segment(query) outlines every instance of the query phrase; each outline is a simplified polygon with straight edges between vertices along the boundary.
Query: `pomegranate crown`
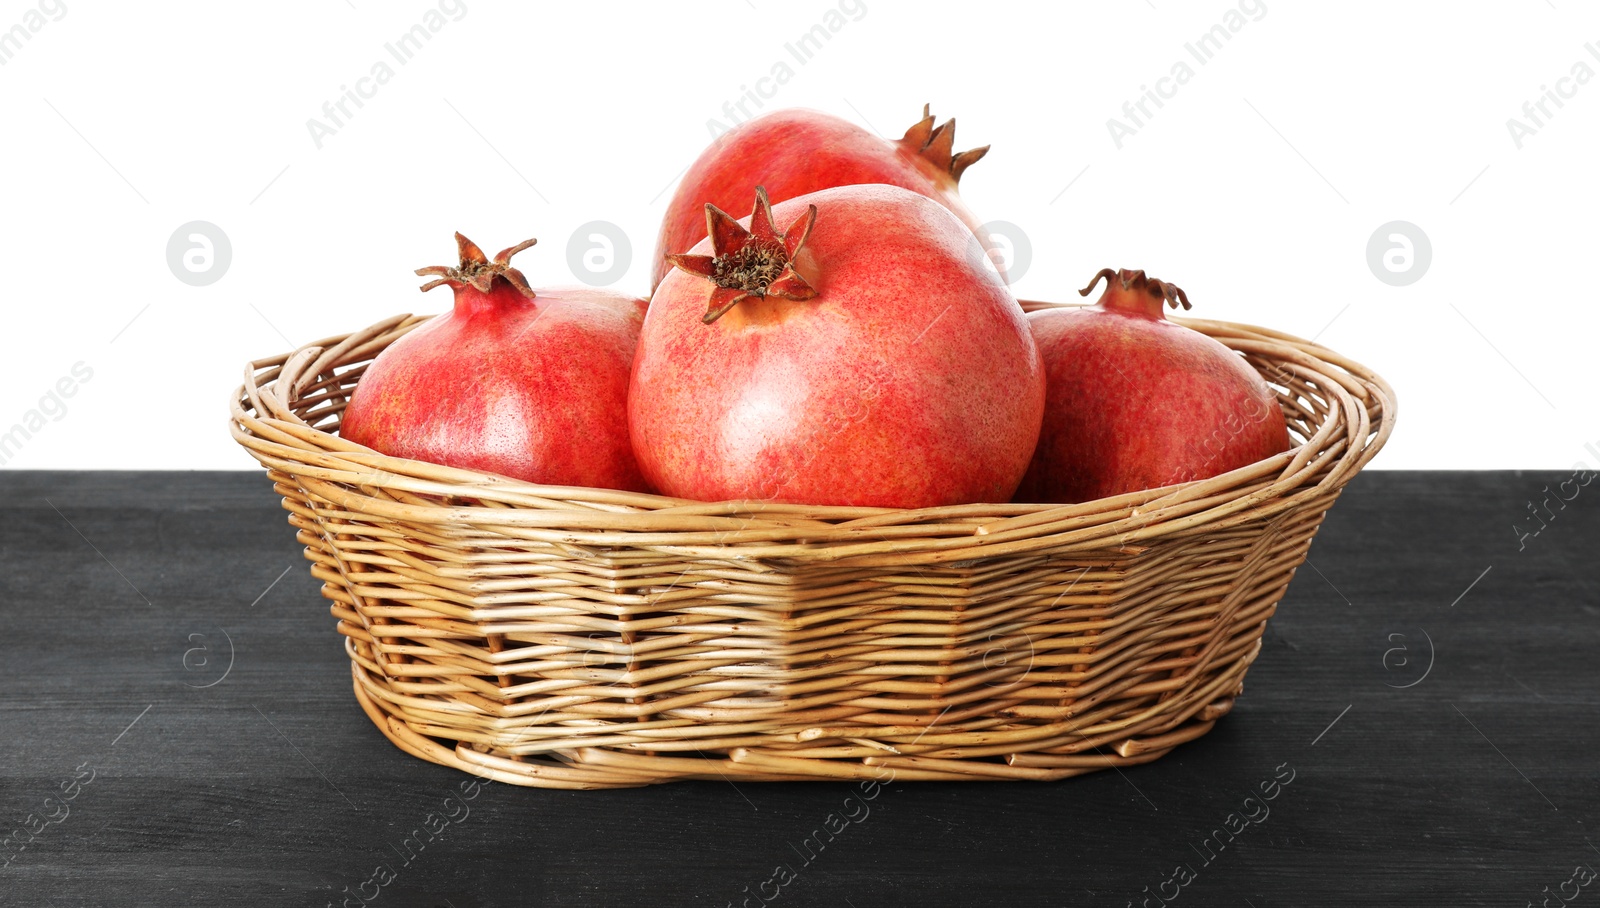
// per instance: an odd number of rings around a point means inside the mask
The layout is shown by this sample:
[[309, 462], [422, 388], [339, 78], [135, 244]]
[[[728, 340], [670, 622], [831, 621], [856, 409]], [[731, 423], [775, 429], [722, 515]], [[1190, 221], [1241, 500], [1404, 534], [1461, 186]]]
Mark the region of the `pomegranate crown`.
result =
[[424, 292], [446, 283], [456, 289], [469, 285], [481, 293], [488, 293], [497, 277], [503, 279], [525, 297], [531, 299], [537, 296], [521, 272], [508, 263], [512, 256], [536, 244], [537, 240], [531, 238], [501, 251], [490, 261], [479, 247], [461, 233], [455, 232], [460, 262], [459, 266], [431, 266], [417, 269], [415, 273], [420, 276], [438, 275], [437, 279], [424, 284], [420, 289]]
[[691, 274], [708, 279], [715, 285], [702, 321], [711, 324], [746, 298], [771, 296], [797, 301], [813, 299], [818, 292], [792, 267], [816, 220], [817, 208], [813, 204], [781, 234], [774, 225], [772, 209], [765, 188], [757, 187], [750, 228], [746, 229], [733, 217], [710, 203], [706, 204], [707, 232], [712, 244], [713, 255], [670, 254], [666, 257], [673, 265]]
[[956, 122], [953, 118], [935, 127], [935, 117], [930, 113], [931, 105], [925, 104], [922, 119], [909, 128], [898, 144], [906, 151], [927, 160], [940, 170], [949, 174], [953, 182], [958, 182], [966, 169], [985, 155], [991, 149], [988, 145], [957, 153], [953, 152]]
[[1086, 287], [1079, 291], [1081, 296], [1087, 296], [1102, 279], [1107, 280], [1107, 295], [1112, 294], [1114, 280], [1124, 292], [1145, 292], [1157, 300], [1163, 300], [1173, 308], [1191, 309], [1191, 305], [1184, 291], [1175, 285], [1149, 276], [1142, 270], [1104, 268], [1094, 276]]

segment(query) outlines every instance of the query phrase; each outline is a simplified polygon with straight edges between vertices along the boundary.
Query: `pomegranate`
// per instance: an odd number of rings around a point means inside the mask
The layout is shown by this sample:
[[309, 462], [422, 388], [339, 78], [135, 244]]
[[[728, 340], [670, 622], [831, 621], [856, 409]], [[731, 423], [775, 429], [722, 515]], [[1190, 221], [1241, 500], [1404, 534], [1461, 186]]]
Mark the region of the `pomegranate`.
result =
[[456, 233], [461, 264], [418, 269], [418, 275], [437, 275], [422, 291], [446, 284], [454, 290], [454, 307], [393, 342], [366, 368], [343, 415], [341, 436], [385, 454], [486, 471], [538, 483], [647, 490], [632, 452], [626, 424], [628, 377], [646, 302], [615, 293], [591, 288], [534, 291], [509, 259], [535, 243], [533, 239], [501, 251], [491, 262], [473, 242]]
[[727, 210], [737, 210], [758, 184], [767, 187], [770, 199], [779, 202], [822, 189], [845, 185], [881, 183], [899, 186], [929, 196], [957, 215], [989, 249], [978, 219], [963, 205], [956, 188], [963, 171], [987, 153], [988, 146], [954, 153], [955, 119], [937, 126], [926, 104], [923, 117], [897, 141], [885, 140], [843, 119], [808, 109], [782, 109], [742, 123], [721, 136], [691, 166], [680, 183], [661, 223], [652, 278], [652, 290], [670, 269], [664, 256], [686, 250], [706, 237], [704, 205], [710, 203]]
[[1220, 342], [1164, 318], [1163, 305], [1191, 307], [1186, 294], [1179, 287], [1147, 276], [1142, 270], [1101, 270], [1080, 294], [1086, 296], [1104, 278], [1108, 286], [1097, 303], [1087, 308], [1036, 310], [1027, 317], [1047, 371], [1047, 403], [1040, 440], [1016, 500], [1032, 502], [1079, 502], [1205, 478], [1244, 466], [1289, 449], [1286, 421], [1274, 393], [1254, 369]]
[[996, 274], [968, 253], [971, 235], [955, 216], [925, 196], [892, 185], [859, 185], [828, 189], [773, 206], [759, 187], [752, 216], [739, 222], [711, 203], [705, 206], [709, 238], [670, 260], [675, 266], [654, 293], [642, 330], [629, 399], [629, 420], [642, 471], [665, 494], [702, 500], [759, 499], [792, 503], [912, 508], [1009, 499], [1027, 466], [1043, 415], [1044, 381], [1041, 363], [1018, 303]]

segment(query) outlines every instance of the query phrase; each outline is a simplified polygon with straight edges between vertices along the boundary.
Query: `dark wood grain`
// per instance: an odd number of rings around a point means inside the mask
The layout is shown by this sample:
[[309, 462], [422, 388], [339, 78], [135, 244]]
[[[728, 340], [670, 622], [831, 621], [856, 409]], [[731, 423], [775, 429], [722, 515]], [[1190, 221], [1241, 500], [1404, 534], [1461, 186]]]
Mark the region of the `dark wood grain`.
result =
[[[337, 905], [386, 863], [396, 875], [368, 904], [380, 906], [1040, 906], [1161, 904], [1157, 889], [1183, 864], [1194, 876], [1171, 903], [1203, 905], [1521, 905], [1553, 895], [1579, 865], [1600, 869], [1600, 565], [1600, 484], [1586, 488], [1520, 550], [1515, 524], [1533, 528], [1526, 503], [1566, 473], [1365, 473], [1344, 493], [1292, 585], [1234, 713], [1206, 737], [1151, 765], [1051, 784], [892, 784], [849, 809], [856, 815], [821, 852], [801, 844], [861, 790], [849, 785], [689, 783], [626, 791], [562, 793], [489, 784], [467, 803], [472, 812], [406, 861], [396, 849], [468, 776], [408, 757], [386, 742], [353, 702], [343, 647], [269, 486], [260, 473], [5, 473], [0, 485], [0, 837], [49, 812], [58, 814], [23, 852], [0, 843], [0, 905]], [[1234, 813], [1246, 828], [1220, 852], [1201, 844]], [[1265, 781], [1294, 773], [1266, 804], [1245, 801]], [[60, 784], [94, 771], [63, 807]], [[1600, 905], [1600, 879], [1578, 897]]]

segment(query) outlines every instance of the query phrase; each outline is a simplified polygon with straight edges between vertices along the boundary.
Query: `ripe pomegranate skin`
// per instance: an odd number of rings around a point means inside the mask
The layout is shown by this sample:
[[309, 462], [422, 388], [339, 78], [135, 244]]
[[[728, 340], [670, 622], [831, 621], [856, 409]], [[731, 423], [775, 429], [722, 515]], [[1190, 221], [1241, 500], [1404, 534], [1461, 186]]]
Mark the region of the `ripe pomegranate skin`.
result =
[[842, 119], [813, 110], [797, 108], [778, 110], [744, 122], [718, 137], [683, 175], [660, 227], [651, 286], [654, 290], [670, 268], [664, 256], [684, 252], [706, 236], [704, 205], [709, 203], [729, 212], [743, 210], [756, 186], [767, 188], [770, 200], [780, 202], [826, 188], [847, 185], [880, 183], [899, 186], [929, 196], [955, 214], [989, 247], [981, 222], [963, 203], [956, 189], [962, 173], [988, 151], [988, 146], [954, 154], [955, 120], [937, 126], [926, 105], [923, 119], [912, 126], [901, 140], [889, 141]]
[[1164, 318], [1163, 303], [1190, 305], [1180, 289], [1136, 271], [1104, 269], [1082, 293], [1086, 296], [1102, 276], [1107, 278], [1107, 290], [1095, 305], [1079, 309], [1036, 310], [1027, 317], [1045, 363], [1048, 380], [1047, 403], [1039, 445], [1015, 500], [1026, 502], [1080, 502], [1211, 477], [1286, 451], [1290, 443], [1284, 416], [1273, 392], [1257, 372], [1220, 342]]
[[491, 264], [471, 241], [457, 233], [462, 266], [421, 269], [418, 273], [444, 275], [422, 289], [447, 284], [455, 291], [455, 306], [392, 343], [371, 363], [357, 385], [342, 419], [341, 436], [389, 455], [490, 472], [539, 483], [648, 491], [633, 454], [626, 423], [626, 392], [645, 301], [589, 287], [532, 291], [507, 259], [528, 244], [503, 251]]
[[[924, 196], [893, 186], [869, 185], [826, 189], [770, 208], [759, 190], [754, 215], [739, 222], [707, 205], [717, 239], [700, 241], [658, 287], [644, 321], [629, 399], [630, 425], [643, 474], [664, 494], [702, 500], [756, 499], [801, 504], [913, 508], [1008, 499], [1020, 481], [1036, 441], [1044, 402], [1043, 368], [1019, 306], [1000, 278], [969, 253], [970, 233], [952, 214]], [[758, 288], [715, 286], [706, 276], [741, 248], [773, 251], [781, 267], [756, 274]]]

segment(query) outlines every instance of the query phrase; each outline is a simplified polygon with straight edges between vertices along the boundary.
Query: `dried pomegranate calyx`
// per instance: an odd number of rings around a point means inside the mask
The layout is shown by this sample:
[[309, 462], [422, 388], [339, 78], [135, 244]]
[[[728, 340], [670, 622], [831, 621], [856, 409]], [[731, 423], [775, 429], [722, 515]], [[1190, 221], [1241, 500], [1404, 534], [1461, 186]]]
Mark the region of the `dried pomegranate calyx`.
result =
[[906, 152], [925, 158], [941, 171], [949, 174], [952, 181], [958, 183], [965, 170], [985, 155], [991, 149], [988, 145], [957, 153], [953, 151], [956, 122], [953, 118], [936, 127], [930, 104], [925, 104], [922, 119], [909, 128], [899, 143]]
[[713, 251], [713, 255], [675, 254], [666, 256], [673, 265], [687, 272], [710, 280], [714, 285], [703, 321], [710, 325], [745, 298], [772, 296], [795, 301], [809, 300], [817, 296], [817, 291], [793, 269], [793, 264], [816, 220], [817, 206], [810, 205], [805, 215], [797, 219], [781, 234], [776, 228], [768, 195], [763, 187], [758, 187], [749, 230], [713, 204], [706, 203], [707, 228]]
[[788, 266], [788, 258], [782, 246], [750, 243], [728, 253], [714, 258], [712, 279], [717, 286], [723, 288], [764, 292], [782, 273]]
[[[1102, 279], [1107, 280], [1107, 289], [1101, 303], [1113, 296], [1118, 287], [1124, 292], [1136, 293], [1141, 291], [1158, 301], [1163, 301], [1176, 310], [1180, 306], [1186, 310], [1192, 308], [1185, 292], [1174, 284], [1150, 277], [1141, 269], [1118, 269], [1104, 268], [1095, 274], [1088, 285], [1079, 291], [1081, 296], [1087, 296]], [[1161, 310], [1158, 302], [1155, 312]]]
[[512, 256], [536, 244], [537, 240], [532, 238], [502, 250], [490, 261], [478, 246], [458, 231], [455, 235], [461, 264], [457, 266], [433, 266], [417, 269], [415, 273], [420, 276], [437, 275], [437, 279], [424, 284], [420, 289], [425, 292], [445, 283], [457, 289], [469, 285], [481, 293], [488, 293], [497, 277], [502, 278], [525, 297], [531, 299], [537, 296], [520, 270], [510, 266], [509, 261]]

